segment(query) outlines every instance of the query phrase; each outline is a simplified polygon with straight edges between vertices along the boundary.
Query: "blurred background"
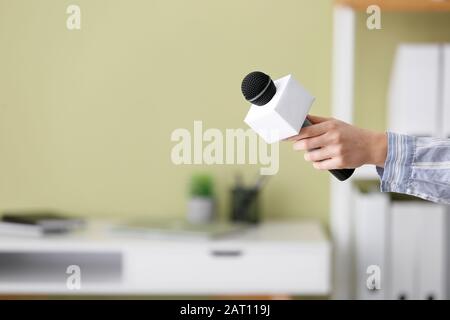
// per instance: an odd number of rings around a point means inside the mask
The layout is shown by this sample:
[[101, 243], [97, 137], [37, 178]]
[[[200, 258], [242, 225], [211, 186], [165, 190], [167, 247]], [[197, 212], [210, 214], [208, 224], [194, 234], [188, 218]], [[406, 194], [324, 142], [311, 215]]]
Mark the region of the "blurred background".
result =
[[[82, 29], [70, 33], [66, 27], [66, 7], [73, 2], [49, 1], [34, 3], [27, 1], [1, 1], [2, 66], [1, 129], [2, 171], [1, 208], [49, 206], [90, 215], [136, 215], [183, 216], [185, 211], [186, 185], [191, 172], [207, 170], [216, 178], [221, 217], [226, 214], [226, 198], [235, 171], [240, 170], [250, 178], [258, 173], [259, 166], [175, 166], [170, 159], [170, 152], [175, 143], [170, 141], [171, 132], [179, 127], [193, 131], [193, 120], [202, 120], [205, 128], [246, 128], [243, 120], [249, 108], [240, 91], [241, 80], [250, 71], [261, 69], [277, 78], [292, 72], [318, 99], [313, 112], [326, 115], [330, 113], [331, 27], [332, 1], [287, 1], [279, 6], [272, 1], [193, 1], [77, 1], [82, 11]], [[264, 215], [278, 217], [303, 215], [327, 221], [327, 196], [328, 174], [314, 172], [288, 144], [281, 144], [280, 170], [267, 189], [267, 198], [263, 198]], [[321, 193], [325, 200], [317, 202], [312, 195]]]
[[[53, 210], [84, 220], [119, 221], [120, 226], [140, 219], [184, 221], [190, 211], [201, 210], [190, 202], [194, 196], [214, 197], [214, 220], [223, 226], [232, 219], [237, 197], [230, 190], [235, 187], [237, 174], [248, 186], [257, 179], [260, 165], [174, 165], [170, 158], [173, 145], [169, 135], [178, 127], [192, 131], [194, 120], [202, 120], [204, 128], [246, 128], [243, 120], [249, 108], [240, 91], [241, 80], [250, 71], [261, 70], [276, 78], [291, 73], [317, 98], [310, 113], [325, 116], [340, 115], [333, 106], [333, 62], [339, 65], [332, 46], [339, 46], [340, 37], [335, 18], [349, 14], [350, 30], [344, 22], [342, 32], [354, 31], [354, 52], [351, 45], [343, 63], [351, 56], [354, 69], [353, 106], [348, 106], [354, 119], [344, 119], [366, 128], [383, 131], [394, 127], [389, 106], [390, 85], [399, 46], [404, 43], [439, 45], [450, 42], [450, 15], [448, 6], [411, 8], [401, 0], [397, 9], [383, 11], [383, 1], [371, 1], [381, 5], [381, 30], [371, 30], [366, 27], [368, 1], [290, 0], [209, 1], [205, 0], [95, 0], [59, 1], [0, 0], [0, 210], [3, 214]], [[162, 284], [153, 291], [150, 278], [148, 286], [117, 293], [153, 295], [194, 294], [210, 295], [234, 294], [332, 297], [337, 291], [342, 298], [370, 297], [359, 294], [349, 269], [342, 271], [344, 265], [358, 269], [358, 253], [349, 249], [336, 258], [330, 253], [340, 254], [342, 248], [358, 247], [352, 232], [344, 232], [345, 226], [333, 226], [333, 210], [348, 210], [333, 202], [333, 183], [328, 173], [315, 171], [289, 143], [280, 143], [280, 166], [278, 174], [270, 178], [258, 198], [258, 228], [270, 229], [226, 241], [227, 249], [217, 255], [233, 256], [230, 243], [265, 252], [256, 239], [267, 239], [277, 244], [295, 241], [303, 255], [306, 245], [317, 242], [324, 247], [317, 265], [324, 270], [303, 292], [304, 279], [299, 280], [297, 287], [282, 287], [290, 281], [276, 278], [284, 269], [276, 265], [273, 277], [259, 269], [270, 254], [248, 267], [254, 277], [247, 288], [235, 284], [222, 290], [216, 285], [170, 289]], [[12, 272], [19, 258], [2, 254], [34, 251], [28, 239], [14, 235], [4, 239], [0, 255], [0, 288], [3, 295], [37, 294], [72, 294], [51, 286], [39, 288], [40, 278], [24, 285], [23, 275]], [[345, 198], [351, 209], [360, 189], [376, 191], [377, 178], [373, 167], [363, 174], [345, 183], [353, 189], [345, 191]], [[66, 8], [75, 3], [81, 10], [81, 30], [68, 30]], [[98, 247], [101, 253], [117, 242], [117, 252], [135, 245], [139, 248], [147, 239], [133, 236], [129, 246], [123, 247], [122, 234]], [[50, 252], [68, 240], [62, 236], [47, 238], [39, 237]], [[211, 274], [211, 281], [237, 267], [228, 261], [212, 266], [222, 273]], [[294, 253], [289, 252], [281, 265], [301, 266], [307, 258], [291, 261]], [[122, 261], [119, 269], [123, 272], [138, 272], [133, 267]], [[67, 247], [77, 252], [85, 250], [74, 239]], [[197, 247], [212, 249], [208, 241], [193, 241]], [[388, 218], [392, 199], [383, 198], [385, 211]], [[286, 227], [295, 224], [292, 237], [284, 238]], [[96, 291], [93, 285], [91, 294], [110, 294], [108, 287]], [[45, 263], [58, 258], [51, 257], [36, 263], [45, 269]], [[440, 284], [447, 278], [442, 266]], [[378, 208], [380, 201], [363, 208]], [[264, 286], [265, 277], [274, 282]], [[391, 234], [383, 223], [382, 231]], [[98, 266], [86, 266], [94, 272]], [[345, 14], [335, 14], [339, 7]], [[425, 70], [432, 63], [423, 62]], [[171, 250], [175, 240], [169, 240]]]

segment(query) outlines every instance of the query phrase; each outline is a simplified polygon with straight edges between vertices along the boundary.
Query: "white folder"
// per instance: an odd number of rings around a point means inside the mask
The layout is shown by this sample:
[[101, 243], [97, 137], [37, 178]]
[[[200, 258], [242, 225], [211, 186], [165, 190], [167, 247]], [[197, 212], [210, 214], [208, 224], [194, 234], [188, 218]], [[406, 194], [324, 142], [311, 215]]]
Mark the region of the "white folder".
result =
[[391, 266], [390, 282], [392, 286], [390, 292], [390, 299], [445, 299], [446, 278], [445, 271], [446, 246], [445, 227], [445, 206], [430, 203], [414, 201], [406, 202], [393, 202], [391, 209], [391, 252], [390, 256]]
[[446, 206], [428, 203], [423, 205], [423, 210], [418, 207], [417, 210], [420, 210], [420, 226], [418, 231], [419, 245], [418, 268], [419, 272], [418, 281], [418, 299], [446, 299], [446, 210]]
[[423, 136], [439, 135], [441, 130], [439, 105], [440, 97], [437, 89], [439, 84], [439, 55], [440, 45], [436, 44], [401, 44], [397, 49], [391, 76], [388, 98], [388, 116], [389, 130], [399, 133], [409, 134]]
[[[355, 235], [356, 273], [356, 295], [357, 299], [369, 300], [370, 299], [386, 299], [386, 287], [388, 284], [386, 277], [388, 275], [386, 262], [387, 256], [386, 256], [388, 229], [388, 221], [387, 221], [389, 206], [389, 195], [377, 192], [373, 192], [364, 194], [358, 192], [355, 198]], [[378, 290], [369, 290], [366, 283], [370, 274], [367, 273], [368, 267], [373, 265], [378, 266], [381, 272], [381, 288]]]
[[417, 203], [413, 202], [394, 202], [391, 206], [391, 229], [390, 274], [389, 278], [390, 290], [389, 299], [413, 299], [417, 298], [417, 281], [418, 273], [416, 260], [419, 254], [417, 232], [420, 222], [420, 212], [417, 208]]

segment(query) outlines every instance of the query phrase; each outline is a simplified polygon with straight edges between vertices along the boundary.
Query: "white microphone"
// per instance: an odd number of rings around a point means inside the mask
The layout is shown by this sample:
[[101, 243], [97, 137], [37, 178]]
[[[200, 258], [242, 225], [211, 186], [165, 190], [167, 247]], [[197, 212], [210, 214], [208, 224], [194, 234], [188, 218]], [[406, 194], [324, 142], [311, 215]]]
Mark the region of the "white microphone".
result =
[[[241, 88], [243, 94], [246, 100], [252, 103], [244, 121], [267, 143], [271, 144], [298, 134], [302, 127], [312, 125], [306, 118], [315, 99], [311, 94], [290, 75], [286, 76], [274, 81], [266, 74], [258, 70], [247, 75], [242, 81]], [[330, 171], [335, 177], [342, 181], [348, 179], [353, 173], [355, 169], [338, 169]]]
[[312, 95], [295, 80], [291, 74], [274, 81], [266, 74], [257, 71], [251, 73], [244, 78], [241, 88], [246, 100], [252, 103], [244, 122], [250, 126], [265, 142], [270, 144], [298, 134], [315, 99]]

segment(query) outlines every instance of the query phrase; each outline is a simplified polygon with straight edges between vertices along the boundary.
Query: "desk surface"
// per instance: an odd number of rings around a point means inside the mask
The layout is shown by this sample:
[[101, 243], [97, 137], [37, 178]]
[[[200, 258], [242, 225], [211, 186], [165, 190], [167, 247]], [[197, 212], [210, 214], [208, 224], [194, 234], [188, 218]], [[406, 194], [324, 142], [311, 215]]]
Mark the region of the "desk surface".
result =
[[127, 234], [112, 231], [113, 224], [99, 221], [93, 221], [85, 231], [67, 235], [56, 235], [37, 237], [9, 236], [0, 236], [0, 250], [4, 251], [15, 250], [22, 250], [26, 251], [35, 250], [39, 251], [65, 248], [66, 249], [93, 249], [91, 250], [118, 248], [143, 245], [182, 245], [205, 244], [224, 245], [233, 243], [266, 245], [268, 243], [272, 244], [299, 245], [321, 244], [328, 245], [328, 240], [320, 224], [314, 221], [268, 222], [241, 231], [222, 238], [206, 240], [207, 239], [196, 239], [192, 237], [177, 238], [161, 237], [147, 237], [137, 234]]

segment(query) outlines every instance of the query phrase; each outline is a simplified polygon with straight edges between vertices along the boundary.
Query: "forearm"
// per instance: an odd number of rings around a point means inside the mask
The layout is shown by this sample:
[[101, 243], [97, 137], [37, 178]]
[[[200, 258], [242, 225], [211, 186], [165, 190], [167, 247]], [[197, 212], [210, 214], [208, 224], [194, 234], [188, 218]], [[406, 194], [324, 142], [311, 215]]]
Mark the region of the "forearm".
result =
[[402, 193], [411, 195], [435, 202], [441, 203], [450, 204], [450, 140], [431, 138], [423, 138], [397, 134], [392, 133], [388, 133], [387, 150], [388, 150], [386, 160], [384, 165], [384, 169], [379, 166], [377, 169], [381, 178], [381, 191]]

